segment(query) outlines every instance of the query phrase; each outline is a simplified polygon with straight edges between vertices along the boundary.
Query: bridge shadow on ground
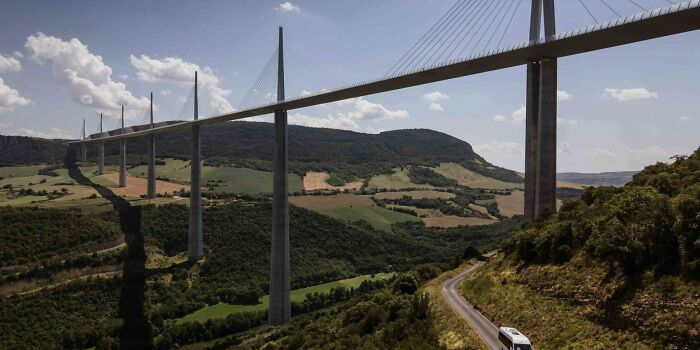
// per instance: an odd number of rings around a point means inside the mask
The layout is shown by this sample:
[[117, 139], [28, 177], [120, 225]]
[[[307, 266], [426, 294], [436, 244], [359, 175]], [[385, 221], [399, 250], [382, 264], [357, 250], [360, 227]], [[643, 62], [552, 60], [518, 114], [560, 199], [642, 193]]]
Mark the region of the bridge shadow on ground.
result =
[[108, 200], [118, 212], [121, 229], [124, 234], [127, 245], [127, 257], [123, 265], [122, 278], [122, 285], [119, 303], [118, 316], [123, 321], [119, 336], [120, 349], [154, 349], [153, 342], [152, 328], [144, 311], [146, 280], [144, 237], [141, 228], [141, 206], [131, 206], [127, 200], [115, 194], [111, 189], [94, 183], [83, 174], [76, 163], [77, 151], [76, 146], [68, 149], [65, 161], [65, 166], [71, 179], [75, 180], [79, 184], [92, 187], [104, 198]]

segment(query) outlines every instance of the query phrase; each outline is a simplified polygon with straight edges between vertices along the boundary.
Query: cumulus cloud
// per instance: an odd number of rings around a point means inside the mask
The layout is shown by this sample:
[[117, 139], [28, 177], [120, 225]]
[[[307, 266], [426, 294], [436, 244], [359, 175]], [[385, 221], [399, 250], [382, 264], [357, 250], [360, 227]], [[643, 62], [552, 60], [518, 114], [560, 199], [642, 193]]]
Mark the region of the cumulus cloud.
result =
[[562, 125], [566, 125], [575, 126], [583, 123], [583, 121], [578, 120], [574, 119], [570, 119], [562, 118], [558, 117], [557, 120], [558, 124]]
[[0, 53], [0, 73], [9, 72], [16, 72], [21, 71], [22, 67], [21, 63], [15, 58], [11, 56], [4, 56], [4, 55]]
[[427, 93], [423, 95], [423, 99], [430, 102], [437, 102], [443, 100], [449, 99], [449, 96], [439, 91], [434, 91], [436, 92]]
[[123, 83], [114, 81], [112, 77], [112, 69], [104, 63], [101, 56], [91, 53], [86, 46], [76, 38], [66, 41], [40, 32], [27, 38], [25, 46], [29, 53], [31, 59], [39, 63], [50, 61], [54, 77], [58, 83], [69, 87], [72, 94], [73, 101], [81, 105], [95, 108], [104, 112], [120, 110], [122, 105], [127, 106], [127, 117], [138, 115], [133, 110], [142, 110], [149, 107], [149, 100], [145, 97], [137, 98], [129, 91]]
[[168, 57], [160, 59], [150, 57], [146, 55], [142, 55], [138, 57], [130, 54], [130, 62], [137, 70], [137, 76], [139, 80], [149, 82], [173, 82], [183, 84], [192, 84], [193, 81], [194, 71], [198, 71], [198, 82], [203, 93], [209, 97], [210, 106], [216, 113], [227, 113], [235, 110], [225, 97], [231, 95], [231, 90], [224, 89], [220, 87], [220, 81], [211, 68], [207, 67], [201, 67], [194, 63], [188, 62], [176, 57]]
[[288, 1], [283, 3], [279, 4], [279, 6], [275, 7], [275, 10], [282, 12], [288, 12], [286, 13], [293, 12], [300, 12], [300, 8]]
[[641, 100], [648, 99], [657, 99], [659, 95], [655, 92], [652, 92], [644, 88], [614, 89], [616, 88], [606, 88], [604, 90], [607, 95], [619, 101]]
[[14, 108], [27, 105], [31, 103], [30, 99], [22, 97], [17, 90], [14, 89], [5, 84], [3, 79], [0, 77], [0, 113], [2, 113], [13, 110]]
[[[352, 106], [352, 110], [345, 112], [339, 112], [321, 117], [316, 117], [301, 113], [296, 113], [289, 115], [288, 120], [290, 124], [313, 127], [341, 129], [377, 133], [383, 131], [371, 125], [362, 126], [361, 122], [374, 122], [384, 120], [406, 118], [410, 116], [406, 110], [391, 110], [380, 104], [369, 101], [362, 98], [353, 98], [348, 100], [338, 101], [337, 105], [342, 106]], [[250, 121], [271, 121], [268, 116], [245, 118]]]
[[569, 93], [566, 91], [561, 90], [557, 90], [557, 101], [566, 101], [572, 98], [573, 96]]
[[430, 110], [435, 111], [441, 112], [445, 110], [444, 109], [442, 105], [438, 103], [434, 102], [432, 102], [431, 104], [430, 102], [429, 108]]
[[511, 116], [512, 118], [512, 122], [515, 123], [519, 123], [525, 120], [526, 118], [526, 108], [524, 105], [514, 111]]
[[500, 114], [498, 114], [493, 117], [493, 118], [495, 122], [504, 122], [506, 119], [506, 117]]

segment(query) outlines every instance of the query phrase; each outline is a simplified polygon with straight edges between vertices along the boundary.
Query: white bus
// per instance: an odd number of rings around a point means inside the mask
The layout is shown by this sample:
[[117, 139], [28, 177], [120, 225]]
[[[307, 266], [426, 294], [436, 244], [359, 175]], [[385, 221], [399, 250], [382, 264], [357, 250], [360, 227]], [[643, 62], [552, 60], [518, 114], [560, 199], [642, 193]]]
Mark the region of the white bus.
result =
[[500, 349], [503, 350], [532, 350], [531, 344], [528, 338], [518, 331], [517, 329], [508, 327], [500, 327], [499, 331], [498, 338], [502, 345]]

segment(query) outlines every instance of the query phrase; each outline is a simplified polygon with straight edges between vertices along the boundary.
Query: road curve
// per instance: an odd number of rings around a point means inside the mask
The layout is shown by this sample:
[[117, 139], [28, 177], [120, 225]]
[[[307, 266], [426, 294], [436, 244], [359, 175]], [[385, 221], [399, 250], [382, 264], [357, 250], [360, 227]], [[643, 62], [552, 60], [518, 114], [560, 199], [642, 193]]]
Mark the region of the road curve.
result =
[[453, 310], [466, 320], [472, 328], [480, 337], [489, 348], [494, 349], [500, 349], [500, 343], [497, 337], [498, 333], [498, 328], [487, 318], [478, 311], [461, 296], [458, 291], [459, 283], [468, 275], [486, 263], [480, 261], [476, 264], [449, 280], [443, 283], [441, 291], [443, 296], [447, 301]]

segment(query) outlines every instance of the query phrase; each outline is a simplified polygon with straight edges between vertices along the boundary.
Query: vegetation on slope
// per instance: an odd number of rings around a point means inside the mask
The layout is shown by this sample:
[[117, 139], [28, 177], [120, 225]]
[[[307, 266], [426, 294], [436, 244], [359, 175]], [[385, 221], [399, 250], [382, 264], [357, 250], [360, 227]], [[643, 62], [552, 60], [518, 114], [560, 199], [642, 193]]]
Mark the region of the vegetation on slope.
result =
[[[580, 199], [565, 202], [559, 213], [541, 221], [533, 223], [517, 234], [505, 245], [506, 260], [495, 267], [490, 267], [467, 279], [465, 289], [466, 296], [500, 323], [519, 326], [537, 341], [534, 345], [554, 349], [569, 343], [584, 347], [602, 344], [606, 347], [695, 348], [700, 347], [700, 302], [697, 297], [700, 285], [700, 149], [688, 157], [679, 157], [671, 164], [660, 163], [647, 167], [623, 188], [605, 187], [588, 189]], [[522, 313], [507, 313], [505, 303], [518, 305]]]
[[[411, 164], [433, 166], [446, 162], [458, 163], [470, 170], [489, 177], [509, 182], [522, 183], [522, 178], [512, 171], [491, 165], [476, 153], [468, 143], [439, 132], [423, 129], [389, 131], [378, 134], [366, 134], [342, 130], [315, 128], [289, 125], [289, 152], [290, 170], [301, 175], [309, 171], [323, 171], [332, 173], [333, 182], [337, 184], [357, 178], [368, 178], [375, 174], [390, 173], [394, 167]], [[273, 125], [269, 123], [243, 122], [232, 122], [203, 127], [202, 132], [202, 157], [210, 165], [232, 165], [270, 171], [274, 153], [274, 138]], [[1, 147], [0, 164], [25, 164], [22, 160], [33, 162], [49, 162], [63, 159], [66, 150], [65, 141], [57, 146], [53, 140], [29, 139], [38, 144], [27, 148], [32, 152], [17, 150], [18, 154], [32, 155], [28, 157], [16, 156], [14, 152], [4, 152], [6, 147]], [[182, 159], [190, 159], [189, 131], [184, 130], [157, 136], [157, 157], [170, 157]], [[145, 138], [129, 139], [129, 164], [136, 165], [144, 161], [147, 146]], [[106, 143], [105, 152], [108, 161], [115, 161], [119, 151], [117, 142]], [[89, 159], [96, 159], [97, 147], [88, 147]]]
[[21, 136], [6, 136], [0, 135], [0, 166], [25, 165], [62, 163], [65, 157], [68, 144], [68, 140], [53, 140]]
[[85, 216], [78, 210], [73, 209], [69, 210], [26, 208], [0, 207], [0, 243], [0, 266], [4, 266], [33, 263], [67, 254], [75, 255], [88, 252], [102, 243], [114, 241], [121, 234], [116, 218], [112, 215], [99, 215]]

